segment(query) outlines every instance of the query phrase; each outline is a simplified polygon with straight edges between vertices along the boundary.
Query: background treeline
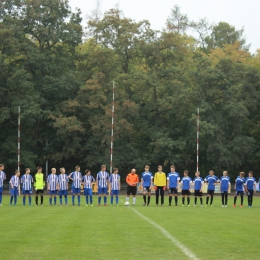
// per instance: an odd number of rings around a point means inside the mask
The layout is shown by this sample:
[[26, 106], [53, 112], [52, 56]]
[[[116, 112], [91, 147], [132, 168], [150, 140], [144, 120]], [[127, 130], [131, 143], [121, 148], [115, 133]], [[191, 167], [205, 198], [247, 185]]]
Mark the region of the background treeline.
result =
[[37, 165], [43, 165], [48, 159], [50, 168], [63, 166], [70, 171], [78, 164], [84, 169], [89, 168], [94, 172], [99, 170], [101, 164], [107, 164], [109, 169], [112, 95], [112, 81], [116, 82], [115, 119], [114, 166], [119, 167], [122, 177], [134, 166], [140, 174], [145, 164], [150, 164], [153, 173], [161, 163], [167, 173], [171, 164], [175, 164], [180, 174], [185, 169], [190, 170], [192, 176], [196, 168], [196, 111], [199, 106], [201, 111], [200, 158], [200, 169], [204, 177], [211, 168], [220, 176], [223, 169], [228, 170], [233, 178], [241, 170], [253, 170], [258, 177], [260, 150], [260, 52], [252, 56], [242, 31], [224, 22], [212, 26], [206, 19], [192, 21], [175, 6], [170, 13], [164, 30], [154, 31], [150, 26], [149, 21], [135, 21], [124, 16], [117, 8], [106, 11], [102, 17], [97, 10], [90, 16], [87, 25], [82, 26], [81, 11], [72, 12], [66, 0], [5, 0], [0, 3], [0, 152], [0, 162], [6, 164], [6, 171], [9, 175], [17, 166], [17, 107], [21, 105], [21, 159], [22, 169], [29, 167], [34, 170]]

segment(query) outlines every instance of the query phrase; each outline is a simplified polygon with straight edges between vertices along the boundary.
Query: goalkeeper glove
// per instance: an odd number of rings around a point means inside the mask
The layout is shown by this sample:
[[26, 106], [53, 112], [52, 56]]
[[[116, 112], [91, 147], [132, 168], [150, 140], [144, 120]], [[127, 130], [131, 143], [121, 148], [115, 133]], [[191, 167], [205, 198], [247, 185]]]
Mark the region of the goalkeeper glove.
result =
[[166, 186], [164, 186], [163, 188], [164, 192], [166, 190]]
[[157, 188], [154, 184], [154, 190], [157, 190]]

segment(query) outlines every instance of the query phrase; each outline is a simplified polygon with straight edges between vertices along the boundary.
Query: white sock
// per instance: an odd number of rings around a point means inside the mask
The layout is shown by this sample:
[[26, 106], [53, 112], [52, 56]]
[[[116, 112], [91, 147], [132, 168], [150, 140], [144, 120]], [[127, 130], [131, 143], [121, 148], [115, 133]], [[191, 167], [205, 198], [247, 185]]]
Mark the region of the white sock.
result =
[[134, 197], [133, 200], [133, 204], [136, 204], [136, 197]]
[[130, 201], [129, 200], [129, 197], [126, 197], [126, 202]]

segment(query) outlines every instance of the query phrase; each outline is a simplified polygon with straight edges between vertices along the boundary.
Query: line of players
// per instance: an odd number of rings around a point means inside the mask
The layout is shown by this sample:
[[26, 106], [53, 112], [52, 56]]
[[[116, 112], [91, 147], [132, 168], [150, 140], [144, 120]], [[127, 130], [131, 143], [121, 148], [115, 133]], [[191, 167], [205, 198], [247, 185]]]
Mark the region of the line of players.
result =
[[[210, 206], [212, 206], [215, 187], [216, 183], [220, 182], [220, 187], [222, 198], [222, 207], [227, 207], [228, 191], [230, 188], [230, 179], [226, 170], [220, 180], [211, 169], [208, 176], [204, 179], [200, 177], [200, 173], [196, 171], [194, 181], [188, 175], [188, 171], [184, 170], [184, 177], [180, 178], [179, 174], [175, 170], [175, 166], [170, 167], [171, 171], [166, 175], [162, 170], [162, 166], [158, 165], [158, 170], [153, 177], [147, 164], [145, 170], [142, 174], [141, 183], [141, 187], [143, 190], [143, 195], [144, 205], [150, 206], [150, 199], [152, 184], [154, 180], [154, 187], [156, 191], [156, 206], [158, 206], [159, 198], [159, 194], [161, 197], [161, 205], [164, 206], [164, 192], [167, 188], [169, 192], [169, 207], [172, 203], [172, 196], [174, 196], [175, 206], [178, 206], [178, 187], [181, 182], [182, 206], [185, 206], [185, 196], [187, 199], [187, 206], [190, 206], [190, 191], [191, 183], [194, 182], [194, 206], [197, 206], [197, 199], [199, 196], [201, 208], [203, 206], [202, 193], [204, 181], [208, 184], [207, 194], [205, 207], [208, 206], [210, 198]], [[80, 206], [80, 200], [81, 184], [84, 184], [84, 194], [86, 198], [86, 206], [93, 206], [92, 189], [93, 184], [96, 183], [98, 190], [98, 204], [100, 207], [102, 195], [105, 207], [107, 204], [107, 192], [109, 188], [111, 192], [110, 203], [113, 205], [115, 195], [116, 203], [118, 207], [118, 197], [121, 186], [120, 177], [118, 173], [118, 168], [114, 168], [113, 174], [110, 175], [106, 170], [106, 165], [101, 165], [101, 171], [97, 173], [96, 181], [89, 170], [85, 170], [85, 175], [82, 176], [79, 165], [75, 167], [75, 171], [67, 175], [64, 168], [60, 168], [60, 175], [56, 176], [56, 169], [52, 167], [51, 172], [47, 179], [47, 187], [50, 196], [48, 205], [52, 205], [52, 198], [55, 206], [57, 204], [56, 195], [59, 195], [61, 207], [63, 204], [62, 197], [64, 197], [66, 207], [68, 204], [68, 183], [70, 178], [72, 181], [72, 205], [75, 205], [75, 195], [78, 199], [78, 206]], [[36, 193], [35, 200], [36, 206], [38, 206], [38, 195], [41, 196], [41, 205], [43, 205], [43, 192], [45, 185], [44, 176], [42, 172], [42, 167], [38, 166], [34, 179], [30, 174], [30, 169], [26, 167], [25, 174], [19, 179], [20, 172], [16, 171], [14, 176], [10, 179], [11, 190], [10, 205], [16, 205], [19, 186], [21, 182], [23, 197], [23, 206], [26, 202], [26, 195], [28, 195], [28, 201], [31, 206], [32, 183]], [[241, 200], [240, 207], [243, 207], [243, 201], [244, 189], [248, 195], [248, 206], [252, 208], [253, 195], [256, 191], [256, 182], [252, 170], [248, 174], [248, 178], [244, 179], [244, 172], [241, 172], [235, 181], [235, 192], [233, 208], [235, 207], [237, 198], [240, 194]], [[133, 206], [136, 202], [137, 186], [139, 179], [134, 168], [126, 177], [127, 187], [127, 194], [126, 201], [129, 201], [129, 196], [133, 194]], [[0, 204], [2, 207], [2, 195], [3, 181], [5, 180], [4, 165], [0, 163]]]

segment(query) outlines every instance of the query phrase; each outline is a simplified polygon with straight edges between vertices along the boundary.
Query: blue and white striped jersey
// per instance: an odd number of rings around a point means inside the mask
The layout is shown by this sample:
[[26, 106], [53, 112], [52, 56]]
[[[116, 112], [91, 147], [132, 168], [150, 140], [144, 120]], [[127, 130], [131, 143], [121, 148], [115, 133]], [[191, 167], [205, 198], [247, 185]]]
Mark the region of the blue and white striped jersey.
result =
[[12, 176], [9, 183], [13, 186], [16, 187], [18, 187], [20, 183], [19, 177], [18, 177], [14, 175], [15, 176]]
[[21, 178], [21, 183], [23, 184], [22, 186], [23, 190], [31, 190], [33, 181], [33, 177], [29, 174], [24, 174]]
[[202, 185], [204, 182], [203, 178], [199, 177], [195, 177], [194, 180], [194, 190], [201, 190], [202, 186]]
[[91, 183], [95, 182], [95, 180], [93, 176], [91, 175], [84, 175], [82, 181], [84, 184], [84, 188], [91, 189], [92, 189], [92, 187]]
[[182, 185], [182, 189], [185, 190], [189, 190], [190, 188], [190, 184], [192, 183], [192, 179], [188, 176], [184, 177], [183, 177], [181, 181]]
[[58, 178], [59, 177], [55, 174], [50, 174], [49, 176], [48, 174], [47, 182], [49, 185], [49, 189], [52, 190], [57, 190]]
[[228, 191], [228, 189], [230, 182], [230, 177], [228, 176], [222, 176], [220, 179], [220, 190], [223, 191]]
[[250, 190], [254, 190], [254, 186], [256, 183], [256, 181], [254, 177], [247, 177], [246, 180], [247, 189]]
[[6, 178], [6, 176], [5, 172], [1, 171], [0, 174], [0, 187], [3, 187], [3, 183]]
[[73, 179], [73, 187], [76, 188], [81, 188], [82, 176], [81, 172], [75, 172], [77, 171], [73, 172], [72, 172], [70, 176], [71, 179]]
[[109, 176], [108, 172], [104, 171], [106, 172], [104, 172], [101, 171], [97, 173], [97, 177], [96, 179], [98, 182], [98, 186], [102, 188], [106, 188], [108, 186], [107, 181], [109, 180]]
[[153, 176], [151, 172], [143, 172], [142, 175], [143, 185], [144, 187], [148, 187], [148, 186], [150, 187], [152, 183]]
[[60, 174], [58, 177], [58, 182], [60, 191], [61, 190], [67, 190], [67, 188], [69, 180], [67, 174], [63, 173], [65, 174]]
[[118, 174], [111, 174], [109, 180], [111, 184], [111, 189], [114, 190], [119, 190], [120, 186], [119, 185], [120, 179], [120, 175]]

